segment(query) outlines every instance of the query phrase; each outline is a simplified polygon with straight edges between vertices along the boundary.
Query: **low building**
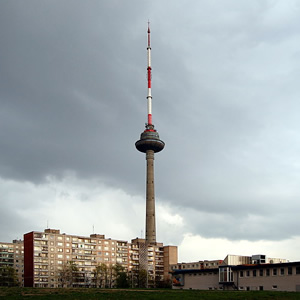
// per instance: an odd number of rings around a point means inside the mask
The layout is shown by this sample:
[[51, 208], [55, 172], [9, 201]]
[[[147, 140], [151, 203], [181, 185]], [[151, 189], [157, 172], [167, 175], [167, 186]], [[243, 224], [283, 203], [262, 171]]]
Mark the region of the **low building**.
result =
[[231, 268], [233, 276], [232, 275], [231, 281], [225, 282], [228, 287], [232, 286], [239, 290], [267, 290], [290, 291], [296, 291], [300, 292], [300, 262], [287, 262], [285, 263], [271, 263], [251, 265], [244, 265], [232, 266]]
[[197, 269], [195, 270], [204, 269], [216, 268], [223, 263], [223, 260], [205, 260], [203, 261], [190, 262], [188, 263], [184, 262], [173, 264], [171, 266], [171, 270], [182, 270], [186, 269], [188, 270], [192, 270]]
[[[243, 256], [233, 255], [228, 255], [220, 265], [212, 268], [203, 269], [189, 268], [191, 269], [181, 268], [173, 269], [173, 289], [195, 289], [218, 290], [266, 290], [289, 291], [300, 291], [300, 262], [289, 262], [285, 259], [273, 258], [268, 258], [264, 255]], [[191, 266], [195, 263], [190, 263]]]

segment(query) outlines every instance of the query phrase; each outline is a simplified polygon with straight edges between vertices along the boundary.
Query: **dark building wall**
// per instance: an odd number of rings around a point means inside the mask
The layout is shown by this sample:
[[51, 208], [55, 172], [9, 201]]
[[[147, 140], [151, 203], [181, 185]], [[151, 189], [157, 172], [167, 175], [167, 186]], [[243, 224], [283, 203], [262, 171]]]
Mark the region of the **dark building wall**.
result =
[[24, 286], [27, 287], [33, 287], [33, 276], [34, 268], [33, 264], [34, 250], [34, 245], [33, 241], [34, 237], [34, 234], [35, 233], [31, 232], [24, 235]]

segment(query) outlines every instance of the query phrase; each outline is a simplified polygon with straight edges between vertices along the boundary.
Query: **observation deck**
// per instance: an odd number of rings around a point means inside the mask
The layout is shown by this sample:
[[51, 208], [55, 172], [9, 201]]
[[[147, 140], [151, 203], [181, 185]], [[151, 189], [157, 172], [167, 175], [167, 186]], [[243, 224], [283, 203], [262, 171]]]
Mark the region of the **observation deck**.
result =
[[160, 141], [158, 131], [154, 130], [154, 125], [150, 125], [148, 124], [146, 125], [146, 129], [145, 131], [141, 133], [140, 140], [138, 140], [135, 144], [136, 147], [138, 151], [145, 153], [149, 150], [153, 150], [155, 153], [159, 152], [164, 149], [165, 144], [161, 139]]

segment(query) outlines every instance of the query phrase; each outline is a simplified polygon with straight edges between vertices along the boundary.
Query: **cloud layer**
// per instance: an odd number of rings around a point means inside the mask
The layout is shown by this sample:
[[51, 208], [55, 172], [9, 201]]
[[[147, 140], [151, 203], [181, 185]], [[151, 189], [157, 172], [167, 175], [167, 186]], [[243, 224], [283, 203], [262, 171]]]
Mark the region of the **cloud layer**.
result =
[[[153, 99], [153, 120], [162, 140], [166, 143], [165, 150], [155, 156], [158, 238], [165, 243], [180, 245], [182, 259], [187, 260], [191, 241], [200, 249], [203, 241], [226, 241], [221, 258], [235, 245], [237, 252], [244, 251], [241, 243], [264, 244], [264, 252], [293, 240], [298, 245], [300, 178], [299, 149], [300, 111], [298, 81], [300, 66], [299, 28], [300, 4], [296, 1], [174, 1], [170, 3], [158, 1], [48, 1], [29, 0], [24, 3], [4, 1], [0, 5], [0, 38], [1, 42], [0, 69], [0, 189], [1, 193], [0, 240], [10, 240], [32, 230], [43, 230], [47, 223], [68, 233], [87, 235], [91, 233], [92, 228], [113, 238], [130, 239], [141, 235], [144, 229], [145, 157], [135, 150], [134, 144], [143, 130], [146, 119], [146, 24], [150, 18], [152, 31]], [[289, 258], [298, 259], [288, 246], [280, 255]], [[202, 257], [212, 252], [198, 252]]]

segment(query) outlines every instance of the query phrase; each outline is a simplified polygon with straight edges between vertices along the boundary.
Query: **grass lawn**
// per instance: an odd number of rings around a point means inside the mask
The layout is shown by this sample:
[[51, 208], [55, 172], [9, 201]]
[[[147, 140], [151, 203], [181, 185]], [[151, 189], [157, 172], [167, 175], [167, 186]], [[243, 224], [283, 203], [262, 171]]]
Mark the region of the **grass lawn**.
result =
[[246, 300], [267, 299], [271, 300], [292, 299], [300, 299], [300, 293], [292, 292], [280, 292], [258, 291], [208, 291], [186, 290], [164, 290], [152, 289], [146, 290], [130, 289], [126, 290], [116, 289], [88, 289], [82, 288], [78, 289], [74, 288], [57, 289], [27, 288], [2, 288], [0, 290], [0, 299], [6, 300], [25, 299], [49, 299], [53, 300], [68, 299], [72, 300], [91, 299], [147, 299], [201, 299], [205, 300], [214, 299], [240, 299]]

